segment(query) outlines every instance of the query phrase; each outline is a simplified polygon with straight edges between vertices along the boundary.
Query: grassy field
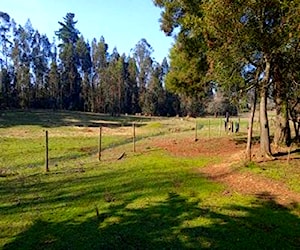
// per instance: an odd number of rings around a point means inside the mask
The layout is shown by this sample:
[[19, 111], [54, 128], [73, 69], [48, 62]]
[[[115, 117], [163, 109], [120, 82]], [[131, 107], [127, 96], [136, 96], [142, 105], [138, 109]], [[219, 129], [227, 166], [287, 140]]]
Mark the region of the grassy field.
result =
[[[0, 123], [0, 249], [171, 249], [197, 249], [206, 248], [229, 249], [300, 249], [300, 206], [284, 207], [271, 200], [259, 199], [253, 196], [236, 193], [227, 195], [225, 186], [211, 181], [198, 174], [196, 169], [221, 161], [223, 159], [206, 156], [191, 157], [175, 156], [149, 143], [154, 139], [195, 138], [196, 119], [135, 117], [125, 116], [114, 118], [90, 113], [40, 111], [24, 112], [2, 112]], [[224, 132], [221, 119], [198, 118], [197, 123], [197, 137], [216, 138], [220, 136], [231, 136]], [[254, 172], [291, 183], [294, 190], [300, 191], [295, 172], [284, 170], [279, 166], [263, 172], [261, 165], [253, 165], [244, 170]], [[44, 165], [45, 137], [45, 130], [49, 131], [49, 162], [50, 172], [46, 173]], [[99, 127], [100, 123], [103, 127], [102, 156], [100, 163], [97, 156]], [[136, 153], [132, 149], [132, 122], [136, 122]], [[247, 126], [246, 119], [241, 119], [241, 132], [235, 138], [244, 138]], [[121, 160], [116, 160], [124, 151], [127, 155]]]

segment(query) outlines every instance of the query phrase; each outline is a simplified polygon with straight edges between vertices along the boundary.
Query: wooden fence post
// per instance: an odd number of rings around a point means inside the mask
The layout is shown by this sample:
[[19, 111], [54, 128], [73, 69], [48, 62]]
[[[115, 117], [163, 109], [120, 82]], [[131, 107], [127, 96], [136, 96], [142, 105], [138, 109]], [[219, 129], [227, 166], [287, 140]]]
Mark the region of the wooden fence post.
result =
[[198, 141], [197, 131], [198, 127], [198, 123], [196, 119], [195, 126], [195, 141]]
[[210, 119], [208, 120], [209, 134], [209, 139], [211, 136], [211, 130]]
[[134, 121], [132, 125], [133, 127], [133, 152], [135, 153], [136, 152], [135, 141], [136, 133], [135, 129], [136, 125], [135, 127], [135, 123]]
[[99, 136], [98, 151], [98, 160], [101, 161], [102, 144], [102, 127], [100, 124], [99, 131]]
[[49, 161], [48, 146], [48, 132], [46, 129], [45, 134], [45, 164], [46, 172], [49, 172]]

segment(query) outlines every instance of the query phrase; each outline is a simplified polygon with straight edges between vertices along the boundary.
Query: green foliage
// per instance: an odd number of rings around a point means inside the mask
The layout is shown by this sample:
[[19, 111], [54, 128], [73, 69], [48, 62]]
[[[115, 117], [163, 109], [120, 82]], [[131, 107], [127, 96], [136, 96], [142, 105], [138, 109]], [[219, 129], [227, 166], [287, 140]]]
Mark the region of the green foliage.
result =
[[182, 49], [179, 43], [172, 48], [170, 54], [170, 58], [171, 62], [170, 66], [170, 70], [166, 77], [166, 85], [168, 89], [176, 93], [184, 93], [190, 96], [201, 95], [205, 94], [205, 84], [202, 79], [206, 76], [205, 75], [207, 69], [207, 65], [205, 65], [205, 57], [203, 58], [199, 57], [199, 55], [196, 57]]
[[[38, 30], [34, 30], [30, 22], [26, 23], [25, 27], [19, 26], [4, 13], [2, 17], [3, 21], [0, 28], [2, 42], [0, 54], [1, 72], [1, 94], [0, 98], [1, 108], [37, 108], [73, 110], [81, 110], [95, 112], [108, 113], [112, 115], [142, 113], [154, 115], [166, 115], [171, 116], [188, 113], [187, 105], [180, 105], [181, 99], [178, 95], [166, 90], [165, 77], [169, 70], [168, 60], [165, 58], [160, 66], [152, 56], [153, 49], [146, 39], [141, 39], [136, 45], [133, 50], [132, 56], [120, 55], [115, 47], [111, 54], [108, 53], [108, 45], [102, 35], [99, 40], [93, 39], [91, 43], [87, 42], [76, 27], [77, 22], [73, 13], [67, 13], [62, 22], [58, 22], [60, 28], [55, 32], [60, 43], [57, 49], [56, 42], [50, 43], [46, 36], [40, 34]], [[194, 43], [198, 39], [191, 39]], [[11, 37], [6, 35], [12, 33]]]
[[[287, 86], [293, 86], [292, 82], [298, 82], [298, 77], [292, 72], [297, 72], [297, 68], [289, 69], [289, 60], [299, 53], [294, 51], [299, 49], [299, 15], [300, 8], [299, 1], [229, 1], [162, 1], [158, 0], [153, 2], [159, 7], [163, 9], [161, 23], [162, 30], [169, 36], [176, 30], [176, 42], [171, 53], [171, 69], [166, 80], [169, 86], [175, 91], [182, 93], [188, 92], [194, 94], [205, 93], [205, 89], [197, 88], [204, 82], [213, 82], [218, 88], [232, 98], [232, 102], [239, 104], [241, 98], [252, 88], [256, 87], [260, 96], [261, 150], [263, 155], [271, 155], [267, 111], [267, 98], [270, 87], [274, 87], [276, 95], [273, 97], [279, 99], [278, 110], [287, 103], [287, 99], [293, 99], [293, 89]], [[287, 134], [286, 141], [290, 139], [288, 123], [282, 128], [278, 121], [279, 130]], [[294, 80], [290, 79], [291, 73], [295, 76]], [[280, 115], [287, 119], [287, 113]], [[283, 52], [290, 55], [286, 57], [282, 55]], [[203, 63], [198, 63], [202, 59]]]
[[59, 39], [63, 41], [63, 44], [60, 45], [63, 46], [66, 44], [75, 44], [79, 38], [78, 36], [80, 33], [75, 27], [77, 21], [74, 21], [75, 14], [73, 13], [67, 13], [65, 17], [64, 18], [64, 22], [58, 22], [62, 27], [57, 31], [54, 33], [57, 35]]

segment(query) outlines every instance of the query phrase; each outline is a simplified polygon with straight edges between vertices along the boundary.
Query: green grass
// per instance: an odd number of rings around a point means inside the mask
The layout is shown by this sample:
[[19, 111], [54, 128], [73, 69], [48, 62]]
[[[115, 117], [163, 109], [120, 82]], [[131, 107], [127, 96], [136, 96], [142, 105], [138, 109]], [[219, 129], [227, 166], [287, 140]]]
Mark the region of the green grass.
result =
[[[13, 121], [7, 118], [0, 132], [0, 248], [7, 249], [190, 249], [208, 248], [229, 249], [297, 249], [300, 245], [300, 214], [299, 207], [284, 208], [272, 200], [259, 200], [255, 197], [234, 193], [226, 194], [226, 187], [208, 180], [199, 174], [196, 169], [220, 160], [200, 157], [188, 158], [171, 156], [165, 151], [147, 146], [147, 137], [162, 135], [166, 138], [176, 136], [193, 136], [194, 120], [166, 119], [150, 121], [135, 121], [146, 124], [136, 128], [139, 139], [136, 153], [132, 153], [131, 136], [131, 126], [121, 131], [115, 126], [106, 128], [103, 138], [103, 153], [101, 163], [97, 159], [98, 128], [78, 127], [75, 123], [67, 124], [60, 123], [65, 118], [60, 114], [40, 112], [24, 113], [19, 121], [17, 113], [9, 113]], [[44, 172], [44, 142], [45, 116], [58, 123], [54, 123], [49, 127], [50, 173]], [[90, 114], [66, 112], [74, 120], [91, 121]], [[120, 161], [116, 160], [123, 151], [127, 155]], [[109, 120], [113, 124], [124, 118], [116, 118]], [[172, 130], [180, 128], [179, 133]]]

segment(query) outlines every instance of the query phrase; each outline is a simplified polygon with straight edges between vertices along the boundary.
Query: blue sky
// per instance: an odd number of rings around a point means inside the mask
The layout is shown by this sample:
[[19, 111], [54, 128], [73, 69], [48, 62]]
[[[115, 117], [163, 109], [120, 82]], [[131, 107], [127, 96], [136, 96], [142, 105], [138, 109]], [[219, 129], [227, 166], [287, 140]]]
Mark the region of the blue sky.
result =
[[114, 47], [117, 47], [119, 53], [125, 53], [129, 55], [130, 51], [137, 43], [141, 38], [145, 38], [154, 50], [153, 57], [160, 63], [163, 58], [168, 56], [169, 50], [173, 42], [173, 38], [166, 37], [160, 29], [159, 19], [161, 10], [153, 5], [152, 0], [7, 0], [1, 2], [0, 11], [8, 13], [19, 24], [24, 25], [27, 19], [30, 18], [33, 27], [43, 34], [46, 34], [51, 42], [55, 31], [59, 29], [58, 21], [62, 21], [67, 12], [71, 12], [75, 14], [75, 20], [79, 20], [76, 26], [83, 36], [90, 41], [95, 37], [98, 41], [102, 34], [109, 46], [110, 53]]

